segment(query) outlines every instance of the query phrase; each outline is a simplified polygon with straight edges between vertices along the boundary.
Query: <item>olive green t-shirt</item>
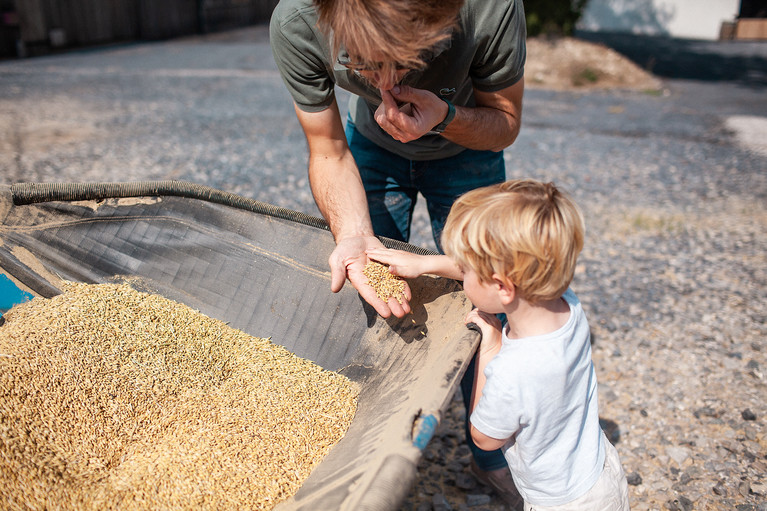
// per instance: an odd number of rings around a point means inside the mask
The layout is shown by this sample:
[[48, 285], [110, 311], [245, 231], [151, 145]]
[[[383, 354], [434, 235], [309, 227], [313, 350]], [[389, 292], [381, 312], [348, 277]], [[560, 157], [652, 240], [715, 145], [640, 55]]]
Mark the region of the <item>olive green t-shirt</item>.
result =
[[[438, 135], [425, 135], [417, 140], [407, 143], [398, 142], [378, 126], [373, 115], [381, 100], [379, 92], [354, 72], [337, 63], [337, 56], [331, 54], [329, 41], [317, 25], [317, 16], [312, 0], [281, 0], [273, 11], [270, 28], [271, 47], [279, 71], [298, 108], [308, 112], [323, 111], [335, 100], [334, 87], [338, 86], [352, 93], [349, 105], [349, 112], [358, 130], [376, 144], [405, 158], [413, 160], [427, 160], [453, 156], [465, 149]], [[459, 26], [446, 48], [433, 58], [423, 70], [410, 71], [403, 79], [402, 84], [429, 91], [460, 106], [475, 107], [474, 88], [484, 92], [494, 92], [515, 84], [523, 77], [526, 54], [526, 28], [522, 0], [467, 0], [460, 12]]]

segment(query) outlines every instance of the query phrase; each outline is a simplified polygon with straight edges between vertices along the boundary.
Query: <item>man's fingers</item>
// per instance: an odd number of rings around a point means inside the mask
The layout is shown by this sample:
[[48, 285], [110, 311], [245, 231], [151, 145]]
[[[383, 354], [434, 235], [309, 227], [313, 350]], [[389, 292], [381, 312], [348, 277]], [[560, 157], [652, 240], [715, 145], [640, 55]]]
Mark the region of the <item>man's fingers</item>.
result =
[[344, 286], [347, 276], [347, 269], [342, 259], [337, 253], [338, 247], [331, 255], [328, 261], [331, 272], [331, 291], [335, 293], [339, 292]]
[[413, 94], [413, 90], [410, 86], [402, 85], [395, 85], [391, 90], [391, 94], [395, 101], [404, 102], [410, 102], [417, 99], [417, 95]]
[[331, 291], [335, 293], [339, 292], [343, 287], [345, 283], [346, 279], [346, 270], [344, 266], [331, 265]]
[[404, 297], [400, 297], [401, 303], [394, 297], [389, 297], [385, 303], [377, 294], [374, 288], [367, 284], [357, 287], [361, 297], [375, 309], [380, 316], [387, 318], [392, 315], [398, 318], [401, 318], [410, 313], [411, 309], [409, 302], [411, 298], [411, 291], [405, 282]]
[[363, 300], [372, 306], [381, 317], [388, 318], [392, 313], [392, 312], [388, 304], [378, 297], [375, 291], [372, 287], [366, 285], [358, 288], [358, 291]]
[[375, 117], [379, 125], [396, 139], [405, 142], [412, 140], [405, 129], [408, 125], [412, 111], [411, 105], [405, 104], [400, 107], [391, 92], [387, 90], [379, 89], [382, 99], [382, 107], [379, 107]]
[[393, 315], [399, 318], [403, 317], [411, 312], [411, 308], [409, 304], [411, 297], [411, 291], [407, 283], [403, 281], [405, 283], [403, 291], [404, 296], [396, 297], [388, 297], [388, 305], [391, 310]]
[[[405, 281], [404, 291], [405, 297], [405, 299], [408, 303], [412, 298], [412, 294], [408, 284]], [[408, 307], [409, 309], [409, 304]]]
[[385, 112], [392, 111], [398, 111], [397, 103], [394, 97], [390, 91], [383, 89], [379, 89], [380, 94], [382, 99], [382, 102], [384, 106]]
[[399, 109], [396, 101], [389, 90], [379, 89], [381, 95], [382, 101], [379, 111], [381, 115], [379, 116], [389, 122], [393, 121], [399, 113]]
[[402, 304], [393, 297], [388, 299], [388, 305], [392, 312], [392, 314], [398, 318], [401, 318], [410, 313], [411, 309], [408, 300], [403, 300]]

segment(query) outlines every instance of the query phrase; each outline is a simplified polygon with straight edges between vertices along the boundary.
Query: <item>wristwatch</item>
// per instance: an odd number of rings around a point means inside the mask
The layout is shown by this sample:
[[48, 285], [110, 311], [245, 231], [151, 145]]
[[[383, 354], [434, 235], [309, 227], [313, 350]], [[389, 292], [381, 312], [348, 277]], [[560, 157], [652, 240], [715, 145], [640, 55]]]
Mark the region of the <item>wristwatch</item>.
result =
[[446, 99], [440, 98], [447, 103], [448, 107], [448, 112], [444, 120], [433, 128], [430, 132], [438, 134], [443, 133], [449, 124], [454, 118], [456, 113], [454, 105]]

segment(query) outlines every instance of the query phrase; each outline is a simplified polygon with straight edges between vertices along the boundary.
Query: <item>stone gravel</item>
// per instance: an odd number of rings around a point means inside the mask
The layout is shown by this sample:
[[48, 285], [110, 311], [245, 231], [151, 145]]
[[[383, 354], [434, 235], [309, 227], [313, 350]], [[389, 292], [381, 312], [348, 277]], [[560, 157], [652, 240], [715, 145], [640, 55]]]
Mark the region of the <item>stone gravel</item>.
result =
[[[573, 288], [579, 294], [591, 322], [603, 425], [618, 450], [628, 477], [632, 510], [710, 510], [767, 511], [766, 369], [767, 365], [767, 93], [763, 87], [732, 82], [666, 79], [660, 93], [625, 91], [557, 91], [531, 88], [526, 92], [523, 129], [516, 143], [505, 154], [508, 178], [528, 176], [553, 181], [572, 193], [585, 212], [588, 232]], [[155, 43], [126, 44], [31, 59], [0, 62], [0, 182], [130, 181], [175, 179], [199, 183], [317, 216], [306, 176], [306, 145], [289, 100], [271, 59], [265, 26], [242, 31]], [[464, 407], [457, 397], [449, 406], [418, 467], [418, 476], [403, 510], [504, 510], [497, 495], [468, 475], [469, 453], [463, 438]], [[416, 209], [412, 243], [434, 248], [422, 203]]]

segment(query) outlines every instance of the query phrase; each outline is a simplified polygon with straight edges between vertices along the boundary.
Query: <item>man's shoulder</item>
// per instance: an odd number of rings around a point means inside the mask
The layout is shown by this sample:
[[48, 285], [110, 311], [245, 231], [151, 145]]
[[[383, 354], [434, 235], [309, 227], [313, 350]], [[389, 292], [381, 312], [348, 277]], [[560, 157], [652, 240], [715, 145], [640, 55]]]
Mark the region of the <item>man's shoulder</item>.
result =
[[461, 14], [464, 18], [485, 21], [499, 18], [500, 14], [516, 8], [523, 9], [521, 0], [496, 0], [492, 2], [485, 0], [466, 0], [461, 10]]
[[276, 22], [281, 25], [287, 24], [297, 20], [310, 21], [313, 23], [316, 21], [316, 11], [313, 0], [280, 0], [273, 10], [271, 18], [273, 24]]
[[497, 11], [501, 8], [510, 6], [518, 3], [518, 4], [522, 5], [521, 0], [494, 0], [493, 2], [489, 2], [486, 0], [466, 0], [462, 8], [465, 10], [476, 11]]
[[318, 48], [319, 29], [317, 23], [317, 12], [312, 0], [281, 0], [272, 12], [270, 23], [270, 36], [273, 52], [280, 54], [284, 51], [292, 52], [284, 48], [299, 48], [302, 52]]

